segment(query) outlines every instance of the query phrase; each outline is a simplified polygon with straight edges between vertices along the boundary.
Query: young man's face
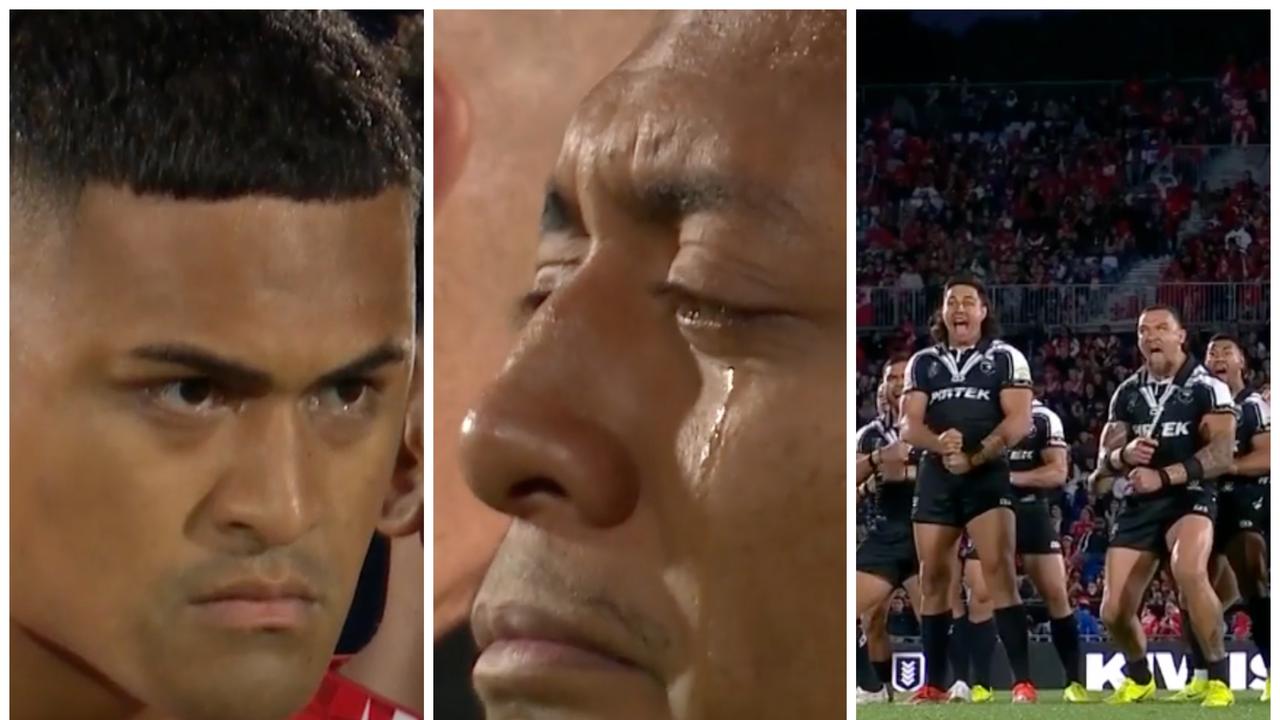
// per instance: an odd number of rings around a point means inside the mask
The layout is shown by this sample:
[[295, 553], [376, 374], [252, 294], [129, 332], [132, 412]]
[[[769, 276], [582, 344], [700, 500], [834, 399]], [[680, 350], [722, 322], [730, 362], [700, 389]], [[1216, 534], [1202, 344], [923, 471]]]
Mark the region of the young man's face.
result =
[[484, 650], [474, 673], [491, 720], [510, 718], [813, 718], [843, 715], [845, 691], [845, 88], [843, 32], [750, 13], [725, 13], [676, 21], [679, 29], [635, 55], [588, 96], [569, 128], [552, 181], [558, 195], [546, 213], [534, 288], [551, 294], [529, 322], [504, 371], [464, 424], [464, 455], [472, 487], [481, 498], [515, 518], [477, 598], [472, 621]]
[[84, 191], [66, 230], [14, 221], [12, 315], [12, 490], [11, 623], [41, 645], [72, 656], [127, 695], [178, 717], [215, 720], [282, 717], [305, 702], [326, 666], [347, 611], [367, 543], [381, 515], [405, 500], [391, 488], [402, 433], [413, 354], [412, 255], [405, 191], [390, 190], [369, 200], [329, 203], [250, 198], [221, 202], [175, 201], [92, 184]]

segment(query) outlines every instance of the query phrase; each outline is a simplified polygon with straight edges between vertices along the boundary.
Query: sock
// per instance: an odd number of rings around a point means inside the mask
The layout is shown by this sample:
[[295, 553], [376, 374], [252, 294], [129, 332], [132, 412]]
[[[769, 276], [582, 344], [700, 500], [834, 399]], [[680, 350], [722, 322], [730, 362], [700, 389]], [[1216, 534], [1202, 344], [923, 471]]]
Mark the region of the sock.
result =
[[1001, 641], [1005, 648], [1013, 675], [1014, 684], [1030, 681], [1028, 650], [1028, 622], [1024, 607], [1020, 604], [994, 610], [995, 622]]
[[1252, 636], [1266, 667], [1270, 669], [1270, 612], [1269, 597], [1252, 597], [1248, 602], [1249, 613], [1252, 624]]
[[1208, 681], [1208, 672], [1207, 668], [1198, 668], [1193, 670], [1193, 680]]
[[1207, 670], [1208, 666], [1203, 650], [1194, 632], [1192, 620], [1188, 610], [1184, 607], [1180, 607], [1182, 622], [1182, 637], [1188, 648], [1192, 670]]
[[967, 681], [970, 673], [968, 648], [969, 648], [972, 635], [972, 625], [965, 616], [952, 618], [951, 636], [948, 648], [948, 657], [951, 668], [953, 682], [963, 680]]
[[867, 648], [867, 639], [859, 627], [856, 660], [857, 685], [866, 692], [877, 692], [881, 690], [883, 685], [871, 662]]
[[1063, 667], [1067, 683], [1082, 683], [1079, 666], [1079, 638], [1077, 621], [1074, 615], [1069, 615], [1061, 618], [1051, 619], [1050, 623], [1052, 640]]
[[880, 681], [887, 689], [890, 695], [894, 694], [891, 679], [891, 661], [886, 660], [884, 661], [871, 661], [871, 665]]
[[945, 676], [945, 666], [951, 621], [951, 614], [949, 610], [942, 613], [931, 615], [923, 615], [921, 619], [922, 633], [922, 642], [926, 668], [925, 669], [926, 684], [941, 689], [941, 684]]
[[1228, 656], [1224, 655], [1223, 658], [1217, 661], [1212, 661], [1208, 663], [1209, 667], [1208, 671], [1210, 680], [1218, 680], [1224, 683], [1228, 681], [1228, 671], [1229, 665]]
[[1137, 660], [1126, 661], [1125, 672], [1126, 676], [1141, 685], [1145, 685], [1151, 682], [1152, 676], [1146, 658], [1144, 657]]
[[995, 622], [990, 618], [985, 621], [978, 623], [971, 623], [970, 642], [970, 683], [975, 686], [979, 685], [991, 689], [991, 662], [995, 649], [997, 634]]

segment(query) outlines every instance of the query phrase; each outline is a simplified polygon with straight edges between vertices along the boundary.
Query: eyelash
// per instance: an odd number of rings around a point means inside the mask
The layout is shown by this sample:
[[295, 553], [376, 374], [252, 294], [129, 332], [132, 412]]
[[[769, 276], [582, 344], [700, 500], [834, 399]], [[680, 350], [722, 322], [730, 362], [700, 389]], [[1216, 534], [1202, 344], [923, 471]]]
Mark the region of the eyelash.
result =
[[[651, 286], [651, 295], [668, 306], [678, 322], [688, 327], [699, 329], [727, 328], [742, 325], [780, 314], [778, 310], [763, 308], [749, 308], [702, 295], [680, 284], [664, 281]], [[554, 294], [552, 290], [534, 290], [525, 294], [518, 303], [518, 313], [525, 322]]]
[[[171, 378], [149, 383], [141, 389], [149, 403], [167, 411], [183, 414], [207, 414], [208, 410], [198, 410], [193, 413], [191, 409], [201, 407], [207, 402], [215, 408], [234, 403], [240, 394], [211, 378], [203, 376], [188, 376]], [[382, 390], [382, 385], [373, 378], [354, 376], [335, 379], [312, 391], [309, 400], [313, 407], [320, 403], [322, 394], [341, 390], [352, 384], [358, 384], [362, 391], [357, 399], [349, 403], [343, 402], [344, 409], [356, 406], [362, 407], [374, 401], [373, 395]], [[181, 386], [190, 383], [204, 383], [208, 385], [207, 397], [197, 404], [190, 404], [181, 397]], [[165, 403], [171, 400], [186, 405], [182, 408], [165, 407]], [[170, 390], [177, 390], [179, 397], [166, 399], [163, 395]], [[339, 395], [338, 400], [343, 401]]]

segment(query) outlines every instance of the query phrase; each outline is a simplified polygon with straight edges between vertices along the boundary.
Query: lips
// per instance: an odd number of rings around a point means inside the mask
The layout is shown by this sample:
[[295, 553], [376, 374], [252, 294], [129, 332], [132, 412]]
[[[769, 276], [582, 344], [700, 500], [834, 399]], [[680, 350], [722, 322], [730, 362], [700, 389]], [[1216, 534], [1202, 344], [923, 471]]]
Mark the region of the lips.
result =
[[202, 621], [224, 628], [240, 630], [298, 630], [307, 623], [318, 604], [317, 593], [301, 580], [289, 580], [281, 582], [268, 582], [252, 579], [247, 579], [219, 586], [197, 596], [191, 603], [192, 609]]
[[589, 623], [569, 621], [532, 606], [505, 605], [490, 609], [477, 606], [473, 619], [473, 626], [480, 655], [476, 672], [516, 673], [543, 668], [566, 668], [605, 671], [634, 671], [642, 670], [633, 653], [626, 650], [602, 628]]

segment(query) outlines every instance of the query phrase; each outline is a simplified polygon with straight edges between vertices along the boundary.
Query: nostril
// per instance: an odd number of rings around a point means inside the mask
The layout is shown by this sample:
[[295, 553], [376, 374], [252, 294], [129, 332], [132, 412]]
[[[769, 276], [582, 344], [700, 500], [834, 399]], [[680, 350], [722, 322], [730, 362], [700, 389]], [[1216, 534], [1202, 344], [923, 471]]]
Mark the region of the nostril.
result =
[[518, 482], [510, 489], [510, 499], [519, 500], [541, 493], [545, 493], [560, 498], [568, 497], [566, 491], [560, 484], [549, 478], [541, 477], [535, 477]]

